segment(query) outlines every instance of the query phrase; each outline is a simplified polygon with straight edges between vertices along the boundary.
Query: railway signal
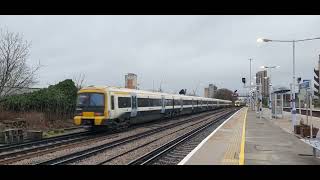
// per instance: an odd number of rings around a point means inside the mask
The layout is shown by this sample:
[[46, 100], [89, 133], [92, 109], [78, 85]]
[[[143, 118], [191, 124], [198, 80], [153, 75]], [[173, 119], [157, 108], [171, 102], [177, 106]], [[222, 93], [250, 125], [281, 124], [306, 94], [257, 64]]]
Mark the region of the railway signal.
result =
[[246, 78], [242, 78], [242, 81], [245, 85], [246, 82]]
[[179, 93], [181, 95], [186, 95], [186, 93], [187, 89], [181, 89]]
[[298, 77], [297, 79], [298, 85], [301, 81], [301, 77]]
[[237, 92], [237, 91], [236, 89], [233, 93], [234, 98], [235, 97], [238, 97], [239, 96]]

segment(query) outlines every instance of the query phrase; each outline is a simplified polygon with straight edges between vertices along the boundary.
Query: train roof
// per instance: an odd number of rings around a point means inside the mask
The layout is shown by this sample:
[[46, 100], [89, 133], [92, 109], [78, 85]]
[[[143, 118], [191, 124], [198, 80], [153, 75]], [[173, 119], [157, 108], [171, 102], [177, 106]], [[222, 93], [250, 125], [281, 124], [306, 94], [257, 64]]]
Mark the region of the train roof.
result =
[[106, 91], [121, 92], [134, 93], [141, 94], [156, 95], [160, 96], [159, 95], [171, 96], [176, 97], [181, 97], [193, 99], [213, 100], [218, 100], [222, 102], [232, 102], [228, 100], [217, 99], [213, 98], [209, 98], [197, 96], [192, 96], [176, 94], [172, 94], [163, 92], [155, 92], [143, 90], [132, 89], [120, 87], [110, 86], [89, 86], [84, 88], [83, 88], [79, 91], [84, 90], [101, 90]]

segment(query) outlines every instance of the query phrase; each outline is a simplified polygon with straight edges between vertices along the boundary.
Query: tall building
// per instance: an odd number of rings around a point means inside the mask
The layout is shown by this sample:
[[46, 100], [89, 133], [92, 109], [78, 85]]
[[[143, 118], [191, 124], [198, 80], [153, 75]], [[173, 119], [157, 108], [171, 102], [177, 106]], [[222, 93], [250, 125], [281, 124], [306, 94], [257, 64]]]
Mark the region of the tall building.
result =
[[129, 74], [125, 75], [125, 88], [136, 89], [137, 89], [137, 75], [132, 73], [127, 73]]
[[208, 97], [210, 98], [214, 98], [215, 94], [216, 90], [217, 92], [217, 87], [215, 85], [211, 84], [209, 84], [208, 93]]
[[209, 97], [209, 88], [204, 88], [204, 97]]
[[260, 80], [262, 85], [261, 90], [259, 86], [258, 89], [260, 91], [261, 91], [262, 96], [269, 96], [269, 78], [267, 76], [267, 72], [265, 69], [264, 71], [260, 71], [256, 73], [256, 83], [259, 84], [260, 84]]
[[214, 84], [209, 84], [209, 87], [204, 88], [204, 97], [210, 98], [214, 98], [214, 96], [217, 90], [217, 86], [213, 85]]

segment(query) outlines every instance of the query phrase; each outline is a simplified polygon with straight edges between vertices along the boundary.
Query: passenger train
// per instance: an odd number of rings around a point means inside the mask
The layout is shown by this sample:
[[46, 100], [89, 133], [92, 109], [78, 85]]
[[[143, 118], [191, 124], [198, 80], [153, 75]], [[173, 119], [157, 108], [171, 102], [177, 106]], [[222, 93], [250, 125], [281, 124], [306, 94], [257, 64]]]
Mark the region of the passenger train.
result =
[[235, 101], [235, 106], [238, 107], [244, 106], [247, 104], [245, 102], [238, 100]]
[[78, 91], [76, 110], [76, 114], [74, 118], [74, 123], [77, 125], [89, 125], [93, 127], [101, 126], [114, 127], [127, 127], [131, 124], [135, 124], [155, 120], [157, 119], [174, 117], [179, 115], [196, 113], [215, 109], [228, 107], [232, 106], [232, 102], [227, 100], [200, 97], [165, 93], [159, 92], [152, 92], [140, 90], [106, 86], [102, 87], [89, 86]]

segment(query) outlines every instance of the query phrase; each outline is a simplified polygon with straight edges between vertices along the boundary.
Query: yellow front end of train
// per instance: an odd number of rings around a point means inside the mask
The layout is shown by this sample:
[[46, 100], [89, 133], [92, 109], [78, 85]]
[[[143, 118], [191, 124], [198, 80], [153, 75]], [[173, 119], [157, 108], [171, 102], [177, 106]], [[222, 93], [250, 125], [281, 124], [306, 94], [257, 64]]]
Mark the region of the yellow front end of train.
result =
[[94, 87], [90, 88], [85, 88], [78, 91], [76, 110], [76, 114], [74, 118], [74, 121], [75, 125], [89, 125], [94, 126], [101, 125], [105, 124], [109, 116], [108, 111], [108, 100], [107, 93], [104, 88], [99, 88]]

